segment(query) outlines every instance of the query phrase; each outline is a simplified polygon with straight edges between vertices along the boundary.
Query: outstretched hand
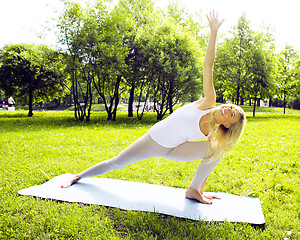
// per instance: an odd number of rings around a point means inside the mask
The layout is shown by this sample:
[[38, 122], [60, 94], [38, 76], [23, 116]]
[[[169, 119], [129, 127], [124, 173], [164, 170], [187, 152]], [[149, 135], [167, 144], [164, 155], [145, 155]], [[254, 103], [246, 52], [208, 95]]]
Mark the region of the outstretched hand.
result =
[[72, 175], [72, 177], [65, 182], [65, 183], [60, 186], [60, 188], [67, 188], [76, 183], [80, 180], [80, 176], [78, 175]]
[[209, 22], [209, 24], [211, 31], [218, 31], [218, 30], [224, 21], [226, 19], [219, 20], [218, 17], [218, 12], [213, 10], [212, 12], [211, 12], [207, 15], [206, 16]]

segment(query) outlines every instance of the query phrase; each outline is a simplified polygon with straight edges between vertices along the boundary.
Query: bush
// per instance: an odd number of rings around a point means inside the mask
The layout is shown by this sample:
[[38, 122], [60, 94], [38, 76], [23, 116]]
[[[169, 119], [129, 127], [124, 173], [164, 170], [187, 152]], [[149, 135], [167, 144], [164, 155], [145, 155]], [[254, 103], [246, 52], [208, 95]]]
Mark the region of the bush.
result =
[[275, 99], [272, 99], [272, 104], [271, 102], [272, 107], [283, 107], [283, 100], [277, 98], [273, 98]]
[[295, 109], [300, 110], [300, 98], [299, 97], [295, 99], [293, 99], [288, 101], [288, 107], [291, 108]]

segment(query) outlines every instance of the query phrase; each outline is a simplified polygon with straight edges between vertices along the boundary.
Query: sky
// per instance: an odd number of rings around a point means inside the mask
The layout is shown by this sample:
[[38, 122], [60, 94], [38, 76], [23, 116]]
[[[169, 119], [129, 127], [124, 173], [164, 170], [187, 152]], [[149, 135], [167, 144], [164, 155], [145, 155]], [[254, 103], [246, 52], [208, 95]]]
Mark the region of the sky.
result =
[[24, 43], [45, 44], [53, 46], [57, 46], [57, 38], [54, 30], [47, 29], [52, 26], [53, 26], [58, 17], [58, 13], [63, 7], [61, 0], [0, 0], [0, 47], [6, 44], [15, 43]]
[[[201, 10], [202, 18], [205, 19], [205, 14], [214, 9], [219, 11], [220, 18], [226, 18], [220, 32], [226, 34], [232, 27], [237, 25], [238, 18], [245, 12], [246, 18], [250, 21], [250, 25], [253, 30], [259, 30], [262, 23], [271, 26], [278, 50], [283, 50], [286, 44], [293, 46], [296, 50], [300, 51], [300, 29], [298, 25], [300, 23], [299, 4], [297, 0], [286, 0], [284, 1], [268, 0], [178, 0], [179, 3], [192, 13]], [[38, 44], [46, 44], [54, 47], [58, 46], [54, 26], [63, 7], [62, 0], [8, 0], [10, 1], [1, 0], [0, 7], [0, 47], [10, 43], [18, 43], [22, 42]], [[163, 8], [172, 0], [157, 0], [159, 6]], [[85, 0], [76, 0], [80, 2]]]
[[[264, 25], [270, 26], [277, 45], [279, 50], [284, 49], [286, 44], [289, 44], [299, 51], [300, 49], [300, 27], [296, 24], [300, 24], [300, 20], [299, 7], [300, 5], [298, 0], [220, 0], [181, 0], [177, 1], [183, 6], [184, 6], [191, 12], [199, 11], [201, 9], [203, 19], [205, 19], [205, 15], [212, 10], [218, 10], [220, 18], [225, 19], [220, 31], [221, 32], [226, 34], [232, 27], [237, 25], [239, 16], [240, 17], [244, 12], [248, 21], [250, 21], [250, 25], [252, 29], [258, 31], [263, 23]], [[160, 0], [160, 5], [167, 5], [169, 1], [167, 0]]]

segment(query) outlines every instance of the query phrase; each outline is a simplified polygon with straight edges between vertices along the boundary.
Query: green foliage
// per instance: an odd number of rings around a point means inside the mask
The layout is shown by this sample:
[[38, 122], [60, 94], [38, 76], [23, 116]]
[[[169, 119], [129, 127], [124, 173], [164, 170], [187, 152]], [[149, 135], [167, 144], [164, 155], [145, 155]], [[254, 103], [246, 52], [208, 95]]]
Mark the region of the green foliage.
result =
[[[233, 28], [232, 35], [225, 40], [218, 49], [217, 54], [215, 68], [215, 79], [216, 91], [220, 99], [232, 99], [234, 103], [243, 105], [244, 100], [253, 98], [255, 103], [257, 98], [266, 98], [270, 96], [270, 89], [272, 89], [273, 82], [274, 56], [274, 46], [271, 34], [267, 31], [255, 32], [251, 29], [245, 15], [242, 15], [239, 20], [237, 26]], [[255, 109], [256, 105], [254, 103], [253, 116], [255, 115]]]
[[[115, 120], [119, 102], [128, 97], [128, 116], [133, 117], [133, 100], [145, 102], [147, 99], [154, 103], [157, 119], [162, 119], [168, 111], [172, 113], [174, 105], [179, 102], [194, 101], [201, 95], [202, 61], [207, 40], [207, 26], [198, 14], [192, 14], [175, 2], [169, 4], [167, 11], [157, 8], [154, 0], [121, 0], [114, 2], [107, 0], [93, 0], [86, 4], [72, 1], [65, 1], [65, 7], [58, 22], [59, 39], [63, 46], [61, 54], [44, 46], [36, 46], [24, 44], [7, 46], [0, 50], [0, 88], [5, 89], [7, 96], [14, 92], [20, 97], [16, 100], [29, 102], [30, 110], [28, 115], [32, 115], [32, 102], [51, 100], [67, 91], [74, 106], [75, 119], [89, 121], [93, 102], [101, 101], [105, 106], [108, 120]], [[300, 68], [299, 53], [289, 46], [283, 51], [275, 55], [274, 41], [270, 29], [264, 25], [258, 32], [251, 29], [246, 15], [242, 15], [237, 24], [218, 47], [214, 70], [215, 89], [220, 103], [228, 100], [243, 105], [245, 100], [268, 98], [283, 99], [284, 108], [289, 98], [298, 97], [300, 89]], [[136, 116], [140, 121], [144, 114], [139, 108]], [[253, 116], [256, 110], [256, 104], [253, 108]], [[4, 98], [2, 92], [0, 98]]]
[[[194, 221], [153, 213], [127, 211], [99, 206], [67, 203], [17, 195], [17, 190], [43, 183], [56, 176], [67, 172], [77, 173], [98, 162], [112, 157], [126, 147], [133, 141], [148, 131], [152, 124], [157, 121], [154, 113], [145, 115], [142, 123], [127, 117], [125, 113], [118, 112], [118, 120], [114, 122], [106, 122], [106, 113], [92, 112], [90, 123], [74, 121], [73, 112], [36, 112], [32, 118], [27, 118], [24, 111], [8, 112], [0, 112], [1, 135], [0, 186], [0, 239], [171, 239], [284, 239], [300, 239], [299, 217], [300, 184], [299, 177], [299, 119], [299, 110], [284, 115], [274, 108], [272, 113], [258, 113], [255, 118], [248, 113], [248, 122], [243, 136], [239, 144], [223, 158], [219, 165], [207, 180], [206, 191], [224, 192], [260, 198], [266, 222], [265, 230], [257, 229], [245, 224]], [[104, 177], [159, 184], [176, 187], [187, 188], [192, 180], [198, 161], [188, 163], [171, 161], [160, 158], [154, 158], [134, 164], [123, 169], [107, 173]]]
[[7, 95], [16, 95], [19, 101], [27, 102], [29, 106], [29, 111], [28, 116], [32, 116], [32, 106], [33, 102], [37, 102], [43, 100], [48, 100], [58, 96], [63, 93], [63, 80], [64, 82], [63, 73], [64, 67], [61, 62], [63, 57], [56, 51], [51, 49], [46, 46], [37, 46], [26, 44], [12, 44], [4, 47], [1, 52], [0, 57], [0, 87], [5, 91]]
[[[185, 25], [191, 27], [186, 30], [178, 23], [174, 23], [174, 15], [166, 16], [161, 12], [155, 9], [153, 1], [139, 0], [121, 0], [113, 8], [108, 8], [108, 1], [95, 1], [84, 7], [77, 3], [68, 2], [58, 24], [60, 32], [60, 41], [66, 46], [66, 50], [69, 56], [68, 62], [72, 85], [71, 90], [75, 105], [75, 118], [82, 120], [89, 120], [93, 95], [96, 91], [102, 100], [108, 115], [108, 120], [115, 120], [120, 96], [125, 91], [130, 91], [129, 104], [129, 116], [132, 116], [132, 106], [135, 93], [140, 101], [150, 99], [154, 104], [158, 119], [162, 119], [167, 111], [173, 112], [173, 106], [188, 95], [193, 97], [198, 94], [200, 73], [202, 68], [199, 62], [203, 52], [196, 36], [196, 25], [190, 18]], [[144, 115], [138, 113], [138, 120]]]
[[245, 15], [242, 15], [239, 19], [237, 26], [233, 28], [232, 36], [227, 38], [217, 51], [215, 68], [214, 70], [216, 82], [217, 94], [225, 95], [224, 97], [228, 99], [233, 99], [233, 103], [239, 104], [241, 96], [245, 96], [248, 77], [248, 63], [249, 55], [251, 51], [251, 45], [253, 42], [253, 32], [250, 28], [247, 20]]
[[299, 56], [296, 52], [292, 47], [287, 45], [285, 49], [279, 55], [277, 61], [276, 89], [277, 94], [283, 99], [284, 113], [285, 111], [286, 104], [286, 100], [289, 97], [299, 96], [299, 69], [300, 63]]
[[174, 105], [180, 101], [184, 95], [193, 94], [200, 89], [200, 84], [199, 79], [201, 75], [200, 72], [200, 68], [199, 59], [203, 56], [203, 52], [196, 40], [179, 26], [174, 24], [170, 21], [168, 22], [164, 21], [161, 25], [156, 26], [157, 30], [149, 38], [145, 47], [144, 52], [146, 56], [146, 67], [145, 71], [152, 87], [151, 88], [152, 92], [150, 96], [152, 97], [154, 104], [154, 108], [157, 113], [157, 118], [158, 120], [162, 119], [168, 109], [172, 114]]
[[[269, 37], [264, 35], [267, 34], [262, 32], [255, 35], [254, 41], [250, 49], [249, 59], [248, 62], [249, 66], [248, 69], [249, 73], [248, 82], [246, 83], [247, 89], [247, 94], [249, 98], [253, 98], [255, 103], [258, 97], [263, 99], [270, 96], [270, 88], [271, 90], [274, 83], [272, 77], [272, 73], [274, 68], [273, 53], [274, 51], [273, 46], [269, 47], [270, 41], [267, 40]], [[253, 116], [255, 116], [256, 104], [254, 104], [253, 111]]]
[[295, 109], [300, 110], [300, 97], [293, 99], [291, 99], [288, 103], [288, 107], [291, 108]]

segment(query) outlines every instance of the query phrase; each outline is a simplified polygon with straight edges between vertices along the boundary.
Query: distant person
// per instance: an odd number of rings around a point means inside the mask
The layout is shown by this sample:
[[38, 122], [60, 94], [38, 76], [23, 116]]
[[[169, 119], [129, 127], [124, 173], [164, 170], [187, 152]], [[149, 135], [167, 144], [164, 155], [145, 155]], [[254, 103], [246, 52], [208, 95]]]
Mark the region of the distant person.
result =
[[8, 107], [13, 107], [13, 106], [15, 103], [14, 99], [10, 96], [8, 99]]
[[150, 104], [149, 99], [147, 99], [145, 105], [145, 110], [148, 112], [150, 108]]
[[135, 101], [135, 108], [138, 109], [139, 105], [137, 101]]
[[[216, 95], [213, 83], [213, 65], [215, 57], [215, 47], [218, 30], [223, 21], [219, 21], [217, 12], [212, 12], [207, 17], [210, 28], [210, 36], [204, 61], [203, 85], [204, 97], [194, 102], [188, 104], [180, 108], [163, 120], [157, 123], [150, 128], [149, 132], [137, 140], [115, 157], [109, 160], [103, 161], [74, 176], [60, 187], [68, 187], [77, 182], [82, 178], [100, 175], [108, 172], [112, 170], [120, 169], [138, 161], [154, 157], [161, 157], [177, 161], [194, 161], [200, 159], [204, 159], [199, 165], [197, 169], [193, 180], [186, 192], [186, 197], [190, 199], [194, 199], [206, 204], [211, 204], [211, 198], [220, 198], [215, 195], [204, 194], [204, 187], [207, 177], [218, 164], [223, 154], [234, 146], [238, 141], [243, 131], [245, 125], [246, 119], [244, 111], [238, 106], [231, 104], [227, 104], [216, 107]], [[189, 141], [191, 140], [198, 140], [207, 137], [207, 140], [197, 141]]]

